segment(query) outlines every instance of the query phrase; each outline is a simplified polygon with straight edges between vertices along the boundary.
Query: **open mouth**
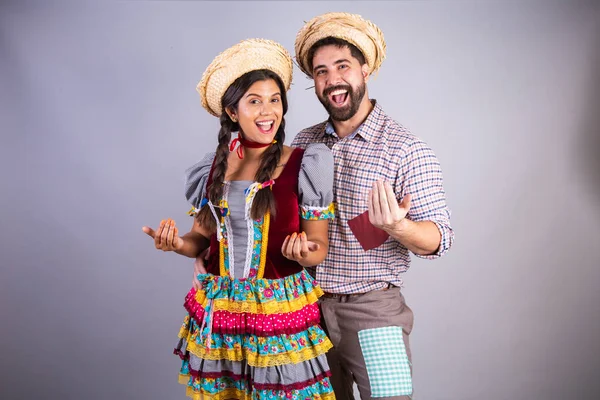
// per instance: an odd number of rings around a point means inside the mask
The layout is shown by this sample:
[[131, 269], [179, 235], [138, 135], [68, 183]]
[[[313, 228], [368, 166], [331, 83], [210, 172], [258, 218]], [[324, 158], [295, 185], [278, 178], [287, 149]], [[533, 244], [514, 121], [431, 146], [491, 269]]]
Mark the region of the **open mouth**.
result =
[[346, 89], [338, 89], [329, 94], [329, 98], [331, 103], [337, 107], [341, 107], [345, 105], [348, 99], [348, 90]]
[[270, 134], [273, 132], [274, 128], [274, 122], [276, 122], [272, 120], [270, 121], [260, 121], [256, 123], [257, 126], [260, 132], [264, 134]]

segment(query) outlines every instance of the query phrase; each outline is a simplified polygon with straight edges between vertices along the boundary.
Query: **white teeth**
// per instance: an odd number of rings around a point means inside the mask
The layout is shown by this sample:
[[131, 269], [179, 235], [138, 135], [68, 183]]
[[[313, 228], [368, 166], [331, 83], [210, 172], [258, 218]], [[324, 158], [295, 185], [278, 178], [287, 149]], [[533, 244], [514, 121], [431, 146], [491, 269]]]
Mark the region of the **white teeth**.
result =
[[259, 122], [256, 124], [263, 126], [271, 126], [273, 123], [273, 121], [265, 121], [263, 122]]
[[332, 96], [343, 94], [347, 93], [347, 90], [343, 89], [339, 89], [341, 90], [337, 90], [331, 93]]

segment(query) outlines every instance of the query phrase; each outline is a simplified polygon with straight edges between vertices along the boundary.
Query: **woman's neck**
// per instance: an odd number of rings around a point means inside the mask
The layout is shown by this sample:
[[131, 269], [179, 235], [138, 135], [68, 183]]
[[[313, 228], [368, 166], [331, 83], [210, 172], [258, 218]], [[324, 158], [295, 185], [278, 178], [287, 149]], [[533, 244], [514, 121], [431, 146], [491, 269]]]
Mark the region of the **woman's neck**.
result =
[[260, 148], [251, 148], [243, 147], [243, 161], [253, 162], [254, 161], [260, 160], [264, 152], [267, 151], [268, 147]]
[[243, 159], [248, 156], [252, 158], [260, 158], [263, 153], [273, 144], [275, 143], [275, 139], [272, 143], [261, 143], [248, 140], [243, 138], [242, 132], [238, 132], [238, 137], [233, 140], [230, 145], [230, 150], [231, 152], [235, 151], [239, 159]]

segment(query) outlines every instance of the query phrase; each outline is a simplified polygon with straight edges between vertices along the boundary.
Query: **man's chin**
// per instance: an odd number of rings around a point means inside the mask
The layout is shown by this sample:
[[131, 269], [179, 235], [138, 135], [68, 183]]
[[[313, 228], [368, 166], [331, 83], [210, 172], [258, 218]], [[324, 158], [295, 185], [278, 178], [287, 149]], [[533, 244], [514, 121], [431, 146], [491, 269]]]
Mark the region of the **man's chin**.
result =
[[328, 113], [331, 119], [337, 121], [341, 122], [349, 120], [354, 115], [352, 112], [352, 103], [348, 104], [342, 107], [336, 107], [328, 100], [324, 100], [319, 97], [320, 101]]
[[341, 121], [340, 122], [349, 120], [353, 115], [352, 115], [350, 106], [346, 106], [341, 108], [332, 107], [328, 107], [327, 110], [331, 118], [332, 119], [336, 121]]
[[330, 116], [333, 121], [342, 122], [349, 121], [347, 120], [351, 119], [352, 115], [344, 114], [346, 115], [334, 115], [330, 114]]

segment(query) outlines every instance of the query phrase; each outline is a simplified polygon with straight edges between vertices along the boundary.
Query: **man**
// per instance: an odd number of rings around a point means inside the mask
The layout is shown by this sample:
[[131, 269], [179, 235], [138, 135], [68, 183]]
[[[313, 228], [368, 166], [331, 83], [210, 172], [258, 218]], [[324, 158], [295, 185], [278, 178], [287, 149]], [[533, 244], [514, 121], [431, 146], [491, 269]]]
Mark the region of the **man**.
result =
[[330, 115], [328, 120], [299, 132], [291, 145], [304, 148], [311, 143], [325, 143], [333, 152], [335, 163], [334, 194], [337, 208], [335, 218], [330, 224], [330, 243], [328, 257], [313, 271], [326, 294], [321, 299], [323, 323], [335, 347], [328, 355], [337, 400], [353, 399], [353, 381], [357, 385], [362, 398], [409, 399], [412, 394], [409, 336], [413, 325], [413, 313], [405, 303], [401, 291], [402, 275], [410, 266], [409, 250], [418, 257], [433, 259], [447, 252], [453, 242], [453, 232], [449, 221], [450, 213], [446, 205], [440, 163], [427, 145], [389, 117], [375, 100], [369, 100], [367, 85], [370, 76], [381, 66], [386, 50], [382, 32], [373, 24], [357, 15], [342, 13], [328, 13], [312, 19], [298, 33], [295, 44], [296, 56], [300, 69], [314, 80], [315, 93]]

